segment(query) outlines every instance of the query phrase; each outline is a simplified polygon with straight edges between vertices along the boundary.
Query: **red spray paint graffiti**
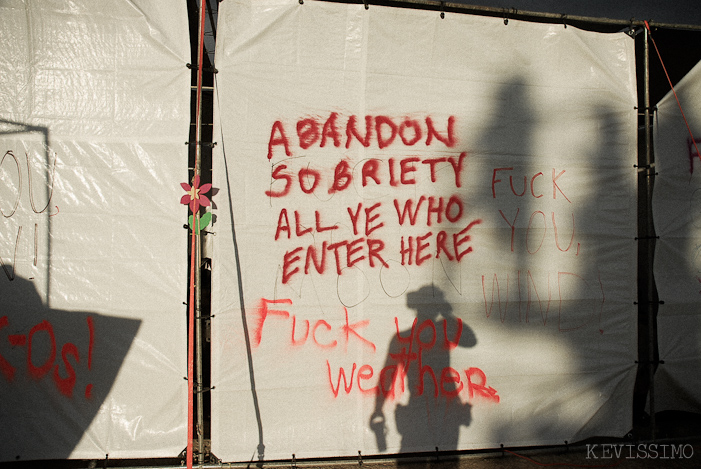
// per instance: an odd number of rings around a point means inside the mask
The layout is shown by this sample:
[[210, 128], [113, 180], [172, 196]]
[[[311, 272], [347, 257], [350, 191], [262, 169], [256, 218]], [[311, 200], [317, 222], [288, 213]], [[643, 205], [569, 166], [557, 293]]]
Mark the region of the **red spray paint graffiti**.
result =
[[[81, 358], [78, 347], [74, 343], [68, 342], [61, 347], [60, 355], [57, 359], [58, 347], [53, 325], [45, 319], [31, 328], [27, 334], [7, 334], [7, 341], [11, 347], [26, 347], [26, 372], [32, 380], [39, 381], [49, 376], [60, 393], [69, 398], [73, 397], [74, 390], [76, 385], [76, 365], [80, 364]], [[13, 364], [0, 354], [0, 372], [8, 383], [14, 381], [19, 367], [18, 363]], [[94, 346], [94, 322], [92, 316], [87, 316], [86, 320], [89, 343], [87, 355], [87, 368], [92, 370], [92, 361]], [[45, 357], [37, 357], [34, 352], [39, 343], [49, 349]], [[0, 331], [10, 325], [8, 317], [3, 315], [0, 319]], [[87, 384], [84, 393], [87, 399], [91, 399], [93, 384]]]
[[[448, 321], [443, 320], [441, 325], [428, 318], [419, 324], [416, 318], [409, 333], [403, 336], [399, 330], [398, 320], [395, 316], [396, 340], [402, 347], [397, 353], [391, 353], [391, 363], [379, 369], [371, 364], [354, 362], [348, 367], [332, 367], [330, 359], [325, 359], [329, 389], [334, 397], [344, 394], [358, 393], [371, 396], [382, 394], [386, 400], [398, 398], [406, 391], [405, 379], [419, 384], [414, 391], [423, 396], [426, 389], [431, 389], [434, 397], [455, 397], [463, 393], [470, 399], [481, 399], [495, 403], [501, 402], [496, 390], [487, 384], [486, 374], [478, 367], [467, 367], [461, 371], [448, 366], [436, 370], [423, 359], [435, 347], [446, 352], [457, 348], [463, 334], [463, 324], [461, 319], [455, 317], [454, 332], [448, 333]], [[282, 327], [289, 328], [289, 347], [300, 347], [308, 343], [323, 351], [343, 347], [342, 351], [347, 352], [350, 343], [358, 344], [373, 353], [377, 350], [375, 344], [362, 335], [362, 330], [370, 326], [370, 319], [351, 323], [349, 319], [348, 310], [343, 307], [344, 321], [334, 327], [325, 320], [302, 320], [303, 327], [298, 326], [298, 318], [288, 311], [293, 305], [292, 299], [280, 299], [272, 300], [261, 298], [256, 309], [251, 334], [251, 342], [254, 348], [260, 347], [265, 338], [264, 331], [271, 327], [278, 329]], [[424, 383], [430, 386], [424, 389]]]
[[[430, 146], [436, 141], [443, 143], [446, 147], [451, 148], [455, 146], [457, 142], [454, 130], [455, 124], [455, 116], [450, 116], [447, 121], [445, 131], [438, 131], [432, 117], [428, 116], [423, 121], [407, 118], [399, 119], [386, 116], [365, 116], [365, 131], [364, 136], [357, 127], [358, 116], [353, 115], [347, 118], [345, 126], [345, 149], [350, 148], [352, 144], [358, 143], [364, 147], [370, 147], [374, 142], [379, 149], [384, 149], [398, 142], [397, 136], [404, 146], [412, 146], [422, 140], [425, 132], [425, 145]], [[305, 150], [317, 144], [322, 148], [330, 144], [337, 148], [343, 146], [343, 136], [339, 129], [339, 114], [333, 111], [322, 125], [316, 117], [309, 117], [298, 120], [296, 124], [296, 131], [300, 148]], [[293, 156], [292, 143], [282, 121], [278, 120], [273, 123], [270, 134], [267, 158], [272, 159], [275, 155], [275, 149], [281, 145], [287, 158]]]

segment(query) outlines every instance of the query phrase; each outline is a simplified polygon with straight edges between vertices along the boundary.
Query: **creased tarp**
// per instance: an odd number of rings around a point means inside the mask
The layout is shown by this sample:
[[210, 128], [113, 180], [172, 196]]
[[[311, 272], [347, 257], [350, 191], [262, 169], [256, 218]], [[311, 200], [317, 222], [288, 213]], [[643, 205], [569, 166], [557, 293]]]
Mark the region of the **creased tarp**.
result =
[[155, 457], [176, 455], [186, 446], [186, 335], [183, 303], [186, 281], [186, 237], [182, 227], [186, 214], [179, 183], [187, 179], [187, 138], [189, 127], [189, 50], [187, 18], [184, 2], [111, 0], [103, 2], [40, 2], [7, 0], [0, 2], [0, 210], [0, 257], [3, 269], [0, 273], [0, 418], [2, 422], [0, 460]]
[[[695, 146], [673, 93], [671, 91], [658, 103], [654, 126], [654, 148], [656, 172], [653, 200], [653, 210], [656, 233], [659, 237], [656, 244], [654, 267], [655, 279], [661, 304], [659, 308], [657, 324], [660, 364], [655, 374], [655, 410], [678, 410], [701, 411], [701, 379], [698, 372], [701, 362], [701, 316], [699, 308], [701, 301], [701, 260], [699, 253], [701, 242], [701, 163]], [[701, 146], [701, 65], [697, 65], [674, 87], [697, 146]]]
[[272, 459], [481, 448], [515, 445], [559, 444], [596, 435], [621, 436], [630, 430], [636, 351], [635, 286], [635, 211], [636, 100], [633, 43], [625, 34], [601, 35], [564, 27], [449, 14], [442, 20], [437, 12], [294, 1], [224, 2], [220, 10], [217, 49], [215, 179], [213, 257], [213, 343], [212, 451], [223, 460]]

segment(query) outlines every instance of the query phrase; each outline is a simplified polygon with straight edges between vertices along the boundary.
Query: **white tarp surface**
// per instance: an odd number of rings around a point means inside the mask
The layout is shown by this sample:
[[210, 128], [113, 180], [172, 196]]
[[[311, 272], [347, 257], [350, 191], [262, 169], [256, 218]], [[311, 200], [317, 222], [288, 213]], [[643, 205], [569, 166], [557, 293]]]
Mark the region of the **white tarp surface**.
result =
[[72, 2], [1, 0], [0, 5], [0, 223], [0, 420], [0, 460], [176, 456], [186, 445], [186, 355], [185, 308], [187, 250], [185, 229], [186, 208], [179, 203], [183, 192], [179, 184], [187, 179], [187, 140], [189, 125], [189, 49], [187, 15], [184, 2], [143, 0], [77, 1]]
[[675, 87], [679, 101], [696, 142], [695, 146], [674, 95], [671, 91], [658, 103], [654, 129], [654, 150], [657, 174], [653, 194], [653, 210], [656, 233], [659, 238], [656, 245], [654, 267], [655, 278], [659, 297], [664, 303], [660, 305], [657, 319], [659, 356], [664, 363], [658, 366], [655, 377], [655, 411], [676, 410], [701, 411], [701, 378], [698, 371], [701, 365], [701, 250], [701, 163], [696, 147], [701, 147], [701, 65], [697, 64]]
[[635, 256], [636, 100], [633, 41], [624, 34], [601, 35], [558, 25], [539, 25], [499, 19], [371, 6], [273, 0], [222, 2], [217, 35], [217, 143], [214, 156], [215, 222], [212, 227], [213, 305], [212, 451], [224, 461], [407, 452], [564, 443], [596, 435], [624, 435], [631, 427], [632, 390], [636, 366]]

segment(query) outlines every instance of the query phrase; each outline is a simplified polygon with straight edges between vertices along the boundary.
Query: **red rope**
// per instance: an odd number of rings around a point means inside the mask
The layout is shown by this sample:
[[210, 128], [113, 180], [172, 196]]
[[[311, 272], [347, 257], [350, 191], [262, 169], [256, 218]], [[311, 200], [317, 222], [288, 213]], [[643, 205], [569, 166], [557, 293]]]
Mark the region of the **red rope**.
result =
[[[193, 469], [193, 429], [194, 417], [193, 406], [194, 384], [194, 367], [195, 303], [195, 269], [197, 264], [199, 243], [197, 243], [199, 231], [199, 217], [197, 213], [193, 213], [192, 235], [190, 265], [189, 305], [188, 318], [188, 419], [187, 462], [187, 469]], [[205, 0], [200, 0], [200, 18], [198, 52], [197, 91], [196, 103], [195, 176], [199, 175], [201, 111], [203, 56], [205, 24]]]
[[701, 153], [698, 148], [690, 127], [688, 122], [685, 116], [680, 102], [668, 73], [663, 61], [661, 55], [654, 39], [649, 25], [646, 19], [644, 22], [645, 26], [649, 33], [649, 36], [652, 42], [663, 69], [671, 88], [681, 113], [683, 119], [685, 123], [690, 136], [698, 155], [698, 156], [701, 161]]

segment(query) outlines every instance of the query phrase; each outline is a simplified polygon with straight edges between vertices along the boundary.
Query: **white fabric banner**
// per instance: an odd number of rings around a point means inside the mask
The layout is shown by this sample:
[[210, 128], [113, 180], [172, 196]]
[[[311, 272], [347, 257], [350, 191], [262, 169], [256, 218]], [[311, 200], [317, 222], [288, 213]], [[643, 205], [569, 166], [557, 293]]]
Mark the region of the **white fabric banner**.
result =
[[452, 14], [371, 6], [273, 0], [221, 3], [216, 51], [218, 123], [214, 161], [216, 220], [213, 226], [213, 343], [212, 452], [224, 460], [271, 459], [446, 450], [563, 443], [597, 435], [623, 436], [630, 428], [636, 353], [635, 267], [636, 97], [633, 41], [624, 34], [598, 34], [567, 27]]
[[674, 95], [671, 91], [658, 103], [654, 129], [654, 150], [657, 174], [653, 194], [653, 210], [655, 227], [658, 238], [655, 253], [654, 270], [659, 299], [665, 303], [660, 305], [657, 320], [659, 356], [664, 363], [658, 366], [655, 376], [655, 411], [676, 410], [701, 411], [701, 377], [698, 372], [701, 362], [701, 346], [699, 342], [701, 331], [701, 260], [699, 249], [701, 245], [701, 221], [695, 217], [701, 216], [701, 162], [697, 147], [701, 147], [701, 64], [697, 64], [678, 84], [675, 89], [695, 141], [691, 137]]
[[0, 396], [0, 460], [176, 456], [186, 446], [186, 339], [185, 296], [187, 281], [186, 207], [179, 204], [183, 192], [179, 184], [187, 179], [187, 141], [190, 111], [190, 86], [188, 26], [184, 2], [137, 0], [38, 2], [0, 0], [0, 261]]

